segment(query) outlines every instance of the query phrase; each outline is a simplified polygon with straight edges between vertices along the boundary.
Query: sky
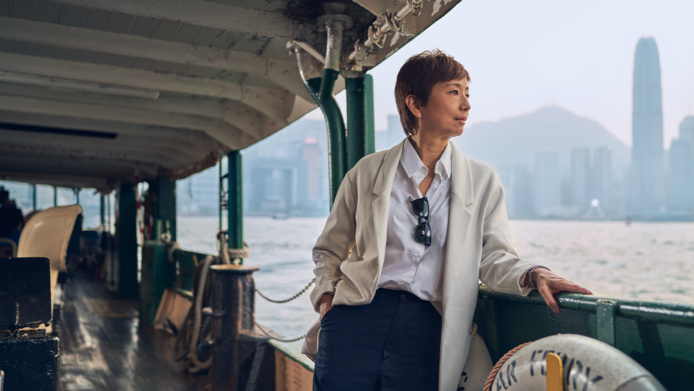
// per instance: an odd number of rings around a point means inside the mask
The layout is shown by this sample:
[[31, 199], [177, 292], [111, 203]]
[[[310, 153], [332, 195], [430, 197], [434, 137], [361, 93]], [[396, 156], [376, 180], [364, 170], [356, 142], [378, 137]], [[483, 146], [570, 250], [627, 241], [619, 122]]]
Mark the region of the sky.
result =
[[[596, 120], [627, 145], [631, 145], [632, 88], [634, 53], [639, 37], [654, 36], [659, 50], [662, 80], [664, 124], [664, 147], [669, 150], [670, 141], [678, 135], [679, 124], [686, 115], [694, 115], [694, 1], [593, 0], [571, 1], [547, 0], [464, 0], [444, 17], [370, 72], [375, 79], [376, 130], [385, 130], [387, 115], [397, 113], [393, 92], [397, 72], [408, 57], [427, 49], [438, 48], [453, 56], [464, 65], [471, 75], [470, 91], [472, 108], [467, 127], [483, 121], [495, 121], [533, 111], [546, 105], [558, 105], [578, 115]], [[312, 112], [308, 118], [322, 118], [320, 112]], [[344, 105], [344, 92], [337, 98]]]

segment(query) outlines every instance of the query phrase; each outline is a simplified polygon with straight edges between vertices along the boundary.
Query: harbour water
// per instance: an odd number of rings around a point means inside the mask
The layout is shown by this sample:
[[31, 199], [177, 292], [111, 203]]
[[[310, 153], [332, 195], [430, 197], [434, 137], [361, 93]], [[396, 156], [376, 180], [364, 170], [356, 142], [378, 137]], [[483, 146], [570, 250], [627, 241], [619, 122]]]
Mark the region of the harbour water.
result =
[[[590, 289], [598, 296], [623, 299], [676, 303], [694, 305], [694, 223], [641, 223], [570, 221], [536, 221], [512, 220], [511, 225], [516, 247], [522, 257], [547, 266], [557, 273]], [[325, 218], [290, 218], [285, 220], [247, 216], [244, 221], [244, 237], [250, 248], [250, 256], [243, 263], [259, 267], [260, 271], [255, 274], [256, 287], [270, 298], [283, 299], [293, 295], [306, 285], [313, 277], [312, 269], [311, 250], [325, 223]], [[286, 304], [272, 304], [258, 297], [256, 301], [256, 321], [288, 337], [302, 335], [317, 318], [306, 293], [296, 300]], [[216, 254], [215, 236], [218, 225], [217, 217], [200, 217], [178, 216], [178, 241], [184, 249]], [[299, 350], [300, 343], [290, 344], [291, 350]]]

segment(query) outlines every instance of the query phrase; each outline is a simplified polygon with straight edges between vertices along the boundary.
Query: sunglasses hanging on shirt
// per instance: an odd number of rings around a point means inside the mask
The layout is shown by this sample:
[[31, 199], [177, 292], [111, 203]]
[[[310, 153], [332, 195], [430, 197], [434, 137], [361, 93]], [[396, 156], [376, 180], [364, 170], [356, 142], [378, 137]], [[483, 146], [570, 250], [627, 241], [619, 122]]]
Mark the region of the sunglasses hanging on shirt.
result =
[[431, 229], [429, 223], [429, 204], [427, 198], [423, 197], [418, 199], [414, 199], [409, 195], [409, 200], [412, 205], [412, 211], [418, 219], [418, 223], [414, 229], [414, 240], [419, 243], [429, 246], [431, 245]]

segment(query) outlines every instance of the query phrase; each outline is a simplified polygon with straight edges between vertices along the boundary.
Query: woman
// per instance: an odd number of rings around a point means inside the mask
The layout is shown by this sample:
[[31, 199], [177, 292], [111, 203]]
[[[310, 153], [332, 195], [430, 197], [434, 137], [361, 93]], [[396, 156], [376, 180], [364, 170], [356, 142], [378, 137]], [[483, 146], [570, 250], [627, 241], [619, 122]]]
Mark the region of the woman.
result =
[[[563, 291], [591, 294], [588, 290], [558, 276], [546, 268], [521, 259], [512, 246], [502, 186], [495, 172], [485, 164], [466, 158], [449, 142], [450, 138], [461, 135], [470, 110], [468, 87], [470, 78], [464, 67], [450, 56], [436, 50], [413, 56], [403, 65], [397, 77], [395, 96], [406, 139], [392, 149], [366, 156], [345, 176], [324, 229], [313, 250], [317, 285], [310, 296], [315, 309], [320, 315], [321, 329], [314, 376], [314, 390], [456, 390], [470, 344], [472, 319], [476, 303], [479, 279], [496, 291], [526, 295], [536, 287], [553, 311], [560, 311], [552, 294]], [[317, 340], [311, 332], [306, 343]]]

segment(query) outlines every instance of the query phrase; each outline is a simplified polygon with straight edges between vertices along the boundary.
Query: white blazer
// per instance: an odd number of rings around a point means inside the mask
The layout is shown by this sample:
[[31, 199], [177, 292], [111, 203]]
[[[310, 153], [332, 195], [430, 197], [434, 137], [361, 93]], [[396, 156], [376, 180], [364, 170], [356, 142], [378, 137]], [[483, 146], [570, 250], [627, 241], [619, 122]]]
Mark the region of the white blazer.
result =
[[[442, 315], [442, 331], [440, 362], [439, 389], [443, 391], [456, 390], [470, 348], [472, 321], [476, 305], [479, 280], [498, 292], [527, 295], [533, 288], [519, 286], [520, 277], [535, 264], [520, 259], [512, 244], [502, 185], [493, 169], [485, 164], [469, 159], [452, 145], [451, 195], [444, 272], [442, 302], [432, 303]], [[382, 268], [385, 251], [390, 193], [405, 140], [393, 148], [364, 157], [347, 173], [340, 187], [324, 229], [313, 250], [316, 284], [310, 299], [318, 313], [317, 302], [324, 293], [334, 293], [332, 305], [368, 305], [374, 296]], [[317, 352], [319, 325], [318, 321], [308, 332], [302, 351], [310, 356]]]

